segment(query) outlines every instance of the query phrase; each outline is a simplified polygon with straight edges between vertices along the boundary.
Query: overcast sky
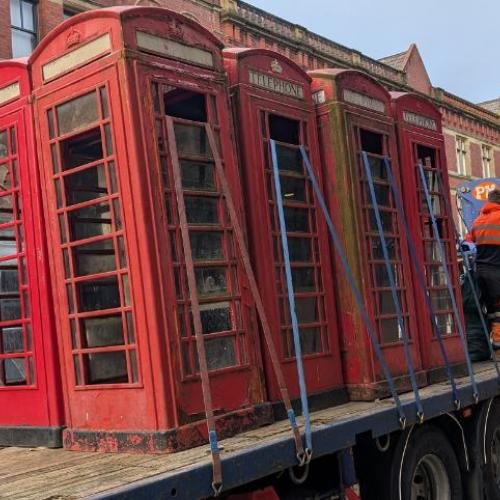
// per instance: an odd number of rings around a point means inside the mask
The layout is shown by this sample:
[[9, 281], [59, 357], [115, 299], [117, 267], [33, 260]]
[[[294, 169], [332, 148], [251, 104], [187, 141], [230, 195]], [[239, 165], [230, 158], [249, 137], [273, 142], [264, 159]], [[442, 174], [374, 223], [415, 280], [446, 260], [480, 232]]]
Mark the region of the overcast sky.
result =
[[359, 50], [365, 54], [376, 59], [405, 50], [413, 41], [417, 44], [434, 87], [441, 87], [473, 102], [479, 102], [500, 97], [500, 0], [290, 0], [245, 0], [254, 5], [349, 47]]

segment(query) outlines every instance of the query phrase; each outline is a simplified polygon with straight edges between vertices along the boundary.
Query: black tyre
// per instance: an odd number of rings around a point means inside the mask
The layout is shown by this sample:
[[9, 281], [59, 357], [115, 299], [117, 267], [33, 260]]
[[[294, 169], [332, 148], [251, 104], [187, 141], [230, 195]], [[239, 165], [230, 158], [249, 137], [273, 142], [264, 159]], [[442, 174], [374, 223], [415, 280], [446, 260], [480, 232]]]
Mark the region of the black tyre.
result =
[[486, 491], [486, 496], [487, 500], [500, 500], [500, 401], [494, 400], [489, 411], [486, 429], [485, 444], [486, 460], [487, 462], [484, 469], [484, 483]]
[[400, 460], [393, 460], [391, 473], [392, 499], [400, 499], [399, 493], [401, 488], [401, 500], [463, 500], [463, 493], [460, 469], [455, 453], [447, 438], [442, 431], [432, 425], [428, 425], [423, 427], [414, 429], [408, 440], [403, 439], [398, 444], [401, 454], [396, 452], [393, 458], [400, 456], [402, 460], [402, 466]]
[[373, 439], [360, 443], [357, 450], [357, 468], [363, 500], [464, 500], [460, 468], [454, 451], [445, 434], [438, 428], [429, 424], [399, 433], [393, 434], [387, 451], [373, 445]]

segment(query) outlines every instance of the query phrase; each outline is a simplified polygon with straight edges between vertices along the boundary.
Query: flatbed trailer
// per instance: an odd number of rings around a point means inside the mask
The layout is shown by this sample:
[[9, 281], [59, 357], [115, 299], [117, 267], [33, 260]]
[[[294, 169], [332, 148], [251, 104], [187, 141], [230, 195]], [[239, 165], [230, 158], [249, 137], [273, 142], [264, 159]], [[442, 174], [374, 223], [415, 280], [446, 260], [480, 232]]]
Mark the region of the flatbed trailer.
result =
[[[3, 448], [0, 452], [0, 499], [77, 499], [82, 498], [103, 499], [190, 499], [211, 497], [212, 468], [208, 446], [203, 446], [173, 454], [153, 455], [113, 454], [74, 452], [57, 449]], [[473, 432], [464, 429], [467, 418], [478, 420], [478, 425], [486, 425], [491, 402], [499, 393], [499, 381], [492, 362], [484, 362], [473, 365], [480, 401], [474, 401], [470, 377], [456, 379], [461, 408], [457, 411], [452, 400], [450, 385], [446, 382], [435, 384], [422, 389], [420, 394], [425, 411], [425, 422], [418, 425], [413, 393], [402, 395], [401, 400], [407, 419], [407, 428], [437, 423], [441, 418], [446, 420], [440, 425], [449, 432], [449, 437], [456, 436], [453, 446], [464, 454], [459, 459], [464, 476], [470, 478], [475, 466], [479, 466], [483, 455], [472, 442]], [[224, 493], [245, 486], [251, 491], [273, 482], [273, 478], [295, 466], [297, 461], [288, 421], [282, 421], [221, 441], [224, 485]], [[369, 436], [372, 441], [400, 431], [400, 425], [394, 403], [390, 398], [373, 402], [353, 402], [311, 413], [314, 453], [311, 470], [320, 457], [327, 457], [356, 446], [361, 435]], [[477, 415], [480, 408], [487, 417], [479, 423]], [[465, 494], [464, 499], [484, 498]]]

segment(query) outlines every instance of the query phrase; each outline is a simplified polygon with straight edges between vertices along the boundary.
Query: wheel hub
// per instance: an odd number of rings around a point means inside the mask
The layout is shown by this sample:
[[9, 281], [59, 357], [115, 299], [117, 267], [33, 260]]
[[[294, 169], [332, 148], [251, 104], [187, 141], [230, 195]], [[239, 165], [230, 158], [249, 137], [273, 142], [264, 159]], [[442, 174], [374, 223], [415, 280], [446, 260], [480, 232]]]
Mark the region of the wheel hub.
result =
[[[448, 475], [445, 466], [440, 458], [432, 454], [428, 454], [421, 458], [416, 467], [413, 476], [411, 486], [411, 500], [451, 500], [451, 490]], [[500, 439], [498, 443], [500, 451]]]

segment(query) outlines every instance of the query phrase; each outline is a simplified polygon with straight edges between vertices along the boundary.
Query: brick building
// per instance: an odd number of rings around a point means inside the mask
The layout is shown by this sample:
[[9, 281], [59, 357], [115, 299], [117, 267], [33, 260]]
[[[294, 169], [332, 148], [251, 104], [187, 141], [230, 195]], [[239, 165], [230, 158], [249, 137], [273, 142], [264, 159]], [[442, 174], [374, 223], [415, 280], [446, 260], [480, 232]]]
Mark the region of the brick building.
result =
[[49, 31], [67, 17], [89, 9], [113, 5], [153, 5], [164, 6], [185, 14], [203, 25], [222, 39], [229, 46], [243, 46], [267, 48], [280, 52], [307, 69], [315, 69], [325, 67], [350, 67], [362, 70], [376, 77], [391, 90], [413, 90], [431, 97], [440, 106], [443, 116], [448, 163], [453, 189], [466, 179], [500, 175], [500, 99], [478, 104], [471, 103], [442, 89], [433, 87], [417, 47], [413, 44], [405, 51], [377, 60], [318, 35], [299, 25], [294, 24], [238, 0], [0, 0], [0, 58], [24, 55]]

